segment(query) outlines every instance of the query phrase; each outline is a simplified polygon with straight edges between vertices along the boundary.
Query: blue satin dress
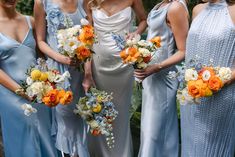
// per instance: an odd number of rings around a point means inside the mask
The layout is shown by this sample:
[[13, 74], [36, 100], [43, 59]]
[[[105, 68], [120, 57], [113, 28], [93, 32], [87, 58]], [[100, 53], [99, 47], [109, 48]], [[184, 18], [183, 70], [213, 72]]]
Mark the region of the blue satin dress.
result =
[[[41, 104], [35, 104], [34, 107], [37, 108], [38, 112], [29, 116], [24, 115], [24, 111], [21, 109], [21, 105], [25, 103], [30, 103], [30, 102], [10, 91], [6, 88], [0, 85], [0, 111], [3, 140], [4, 147], [5, 157], [57, 157], [57, 151], [54, 145], [54, 143], [51, 137], [51, 109]], [[1, 33], [0, 34], [0, 68], [19, 84], [22, 83], [19, 81], [27, 79], [25, 74], [28, 68], [36, 63], [35, 42], [33, 35], [33, 32], [31, 26], [30, 19], [27, 15], [26, 19], [29, 27], [29, 30], [24, 39], [22, 43], [19, 42]]]
[[[52, 133], [56, 138], [56, 147], [61, 151], [67, 154], [74, 155], [78, 155], [82, 157], [88, 157], [89, 155], [87, 147], [87, 128], [85, 123], [80, 116], [74, 114], [73, 110], [75, 109], [76, 104], [81, 96], [84, 96], [84, 93], [82, 85], [83, 75], [76, 67], [72, 67], [59, 63], [51, 58], [48, 57], [48, 63], [51, 68], [58, 69], [63, 74], [66, 70], [70, 72], [71, 78], [65, 81], [65, 89], [71, 89], [74, 95], [74, 99], [72, 103], [66, 106], [62, 105], [58, 105], [55, 110], [53, 116], [55, 119], [53, 127]], [[50, 0], [43, 0], [43, 4], [46, 14], [47, 28], [47, 32], [46, 39], [48, 44], [53, 50], [58, 51], [56, 34], [57, 30], [68, 27], [65, 19], [69, 20], [71, 25], [79, 25], [81, 19], [87, 17], [82, 6], [82, 1], [78, 0], [78, 4], [77, 9], [74, 13], [66, 13], [62, 12], [59, 6]]]
[[[139, 157], [178, 157], [179, 151], [179, 134], [177, 113], [176, 104], [176, 93], [178, 85], [177, 80], [173, 80], [167, 77], [169, 71], [175, 71], [175, 66], [173, 66], [147, 77], [143, 82], [142, 104], [141, 123], [141, 143], [139, 153]], [[175, 40], [172, 32], [166, 22], [167, 14], [168, 10], [172, 3], [171, 2], [166, 5], [160, 8], [159, 8], [162, 3], [160, 3], [154, 7], [148, 16], [147, 22], [149, 27], [147, 39], [150, 39], [157, 36], [160, 36], [162, 41], [161, 43], [161, 47], [156, 53], [151, 62], [151, 64], [155, 64], [160, 62], [168, 58], [174, 54], [176, 50]], [[185, 1], [179, 0], [179, 4], [180, 3], [187, 9]]]
[[[181, 106], [181, 125], [182, 145], [182, 157], [234, 157], [235, 145], [235, 83], [225, 86], [223, 89], [211, 97], [201, 99], [201, 104], [192, 104]], [[195, 55], [200, 58], [200, 62], [207, 65], [212, 63], [209, 61], [212, 60], [214, 66], [219, 66], [235, 68], [235, 25], [231, 19], [228, 9], [228, 6], [225, 0], [222, 0], [217, 3], [208, 3], [206, 7], [196, 16], [192, 22], [187, 39], [186, 48], [186, 66], [190, 65], [190, 60], [195, 58]]]

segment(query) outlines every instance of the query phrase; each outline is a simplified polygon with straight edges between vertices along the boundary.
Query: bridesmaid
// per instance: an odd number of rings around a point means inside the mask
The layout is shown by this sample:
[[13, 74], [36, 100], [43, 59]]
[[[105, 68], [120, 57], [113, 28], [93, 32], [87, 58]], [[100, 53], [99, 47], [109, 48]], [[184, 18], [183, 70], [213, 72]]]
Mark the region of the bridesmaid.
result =
[[129, 33], [128, 37], [131, 38], [136, 34], [140, 34], [146, 29], [146, 15], [141, 0], [103, 0], [102, 2], [99, 0], [86, 0], [84, 2], [89, 19], [93, 22], [98, 38], [98, 43], [93, 46], [95, 53], [92, 64], [92, 72], [97, 88], [109, 92], [113, 92], [113, 101], [119, 113], [117, 118], [114, 122], [113, 126], [114, 128], [113, 132], [115, 137], [115, 148], [109, 149], [103, 136], [97, 137], [89, 137], [89, 142], [90, 152], [92, 157], [132, 157], [133, 154], [129, 120], [129, 111], [131, 103], [133, 76], [133, 71], [131, 66], [127, 66], [123, 64], [119, 55], [120, 51], [112, 37], [111, 32], [125, 36], [125, 32], [129, 32], [132, 20], [132, 8], [136, 14], [139, 21], [139, 26], [135, 32]]
[[[41, 104], [35, 105], [38, 111], [36, 114], [32, 114], [30, 117], [26, 116], [20, 106], [25, 103], [30, 103], [31, 99], [20, 89], [20, 81], [26, 79], [25, 71], [36, 62], [35, 42], [33, 34], [34, 28], [34, 20], [28, 16], [25, 16], [17, 12], [15, 8], [16, 6], [17, 0], [0, 0], [0, 104], [1, 128], [2, 126], [3, 141], [5, 157], [57, 157], [57, 151], [53, 144], [50, 134], [51, 123], [50, 114], [50, 108], [47, 107]], [[15, 91], [18, 91], [16, 96]]]
[[[187, 157], [191, 156], [196, 157], [234, 157], [235, 141], [235, 86], [234, 82], [235, 78], [235, 70], [233, 70], [233, 79], [227, 83], [223, 89], [211, 97], [202, 99], [200, 105], [196, 104], [181, 106], [182, 142], [182, 157]], [[211, 0], [207, 3], [197, 5], [193, 10], [193, 21], [188, 36], [186, 46], [186, 66], [188, 66], [191, 59], [195, 58], [195, 55], [199, 56], [202, 64], [209, 64], [212, 58], [214, 66], [219, 66], [228, 67], [235, 69], [235, 0]]]
[[188, 20], [188, 14], [187, 5], [184, 0], [178, 0], [172, 1], [168, 0], [164, 0], [155, 6], [150, 12], [147, 20], [149, 29], [147, 39], [150, 39], [157, 36], [160, 36], [162, 41], [160, 50], [155, 53], [157, 53], [151, 62], [150, 66], [143, 70], [136, 70], [134, 75], [138, 78], [143, 80], [142, 108], [141, 123], [141, 144], [139, 152], [139, 157], [177, 157], [179, 153], [179, 139], [178, 122], [176, 104], [176, 93], [178, 84], [177, 80], [172, 80], [167, 77], [169, 71], [175, 71], [175, 64], [183, 60], [185, 55], [185, 47], [187, 34], [189, 25]]
[[74, 96], [74, 100], [70, 105], [66, 106], [59, 105], [55, 110], [54, 115], [56, 119], [54, 123], [55, 125], [52, 131], [53, 135], [56, 135], [56, 147], [63, 153], [73, 156], [88, 157], [89, 155], [87, 148], [86, 139], [86, 129], [85, 124], [81, 117], [79, 117], [73, 113], [74, 108], [75, 110], [75, 105], [78, 101], [80, 97], [84, 95], [84, 92], [82, 87], [83, 75], [78, 70], [76, 66], [77, 64], [76, 60], [72, 60], [68, 57], [62, 55], [58, 52], [56, 34], [57, 30], [63, 28], [67, 27], [67, 23], [64, 21], [70, 21], [70, 26], [80, 24], [80, 20], [86, 16], [86, 15], [82, 7], [82, 2], [79, 0], [36, 0], [34, 8], [36, 27], [38, 45], [40, 50], [48, 56], [48, 62], [51, 67], [56, 68], [62, 73], [68, 70], [71, 75], [71, 79], [65, 81], [65, 88], [73, 90]]

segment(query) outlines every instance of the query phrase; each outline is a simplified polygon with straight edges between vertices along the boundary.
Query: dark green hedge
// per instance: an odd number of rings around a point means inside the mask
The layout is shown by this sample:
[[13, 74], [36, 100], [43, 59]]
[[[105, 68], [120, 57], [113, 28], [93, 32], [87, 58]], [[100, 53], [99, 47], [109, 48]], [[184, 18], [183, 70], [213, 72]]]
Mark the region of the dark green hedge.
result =
[[[18, 3], [17, 8], [21, 13], [29, 15], [32, 15], [33, 9], [33, 2], [34, 4], [33, 0], [20, 0]], [[159, 0], [143, 0], [144, 5], [147, 11], [151, 10], [151, 8], [152, 8], [159, 2], [161, 1]], [[193, 0], [189, 2], [189, 8], [190, 14], [193, 7], [197, 2], [199, 0]]]

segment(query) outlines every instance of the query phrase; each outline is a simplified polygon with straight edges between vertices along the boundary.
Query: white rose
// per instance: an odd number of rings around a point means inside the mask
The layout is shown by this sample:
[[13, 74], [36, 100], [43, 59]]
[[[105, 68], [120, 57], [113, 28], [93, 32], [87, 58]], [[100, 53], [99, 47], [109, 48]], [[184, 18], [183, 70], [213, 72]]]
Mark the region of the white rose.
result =
[[204, 81], [208, 81], [209, 80], [211, 76], [210, 71], [206, 70], [205, 70], [202, 75], [203, 82]]
[[221, 79], [222, 81], [226, 81], [231, 79], [232, 77], [232, 72], [230, 68], [222, 67], [219, 69], [218, 75]]
[[198, 78], [198, 74], [196, 70], [191, 69], [187, 69], [185, 73], [185, 79], [186, 81], [197, 80]]
[[33, 82], [34, 81], [30, 78], [32, 77], [27, 77], [26, 81], [27, 85], [29, 85], [30, 86]]
[[29, 116], [33, 113], [36, 113], [37, 111], [37, 109], [32, 107], [30, 104], [26, 104], [26, 103], [22, 105], [21, 104], [21, 109], [24, 110], [24, 114], [27, 116]]
[[89, 21], [83, 18], [80, 20], [81, 24], [82, 25], [89, 25]]
[[189, 96], [187, 88], [184, 88], [182, 91], [178, 91], [177, 94], [177, 100], [179, 100], [180, 104], [180, 105], [184, 105], [192, 103], [194, 103], [194, 99], [190, 94]]
[[144, 57], [150, 56], [151, 54], [151, 52], [147, 49], [143, 48], [139, 48], [138, 50], [142, 55]]

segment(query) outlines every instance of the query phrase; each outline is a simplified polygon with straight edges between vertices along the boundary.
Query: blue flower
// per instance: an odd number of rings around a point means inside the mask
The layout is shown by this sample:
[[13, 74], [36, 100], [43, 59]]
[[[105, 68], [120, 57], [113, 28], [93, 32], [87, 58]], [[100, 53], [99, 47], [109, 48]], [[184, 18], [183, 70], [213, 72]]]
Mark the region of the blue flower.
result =
[[64, 25], [65, 17], [63, 13], [61, 12], [59, 7], [55, 6], [52, 7], [47, 10], [47, 15], [46, 17], [48, 25], [49, 30], [53, 33], [55, 33], [58, 29], [60, 25]]

